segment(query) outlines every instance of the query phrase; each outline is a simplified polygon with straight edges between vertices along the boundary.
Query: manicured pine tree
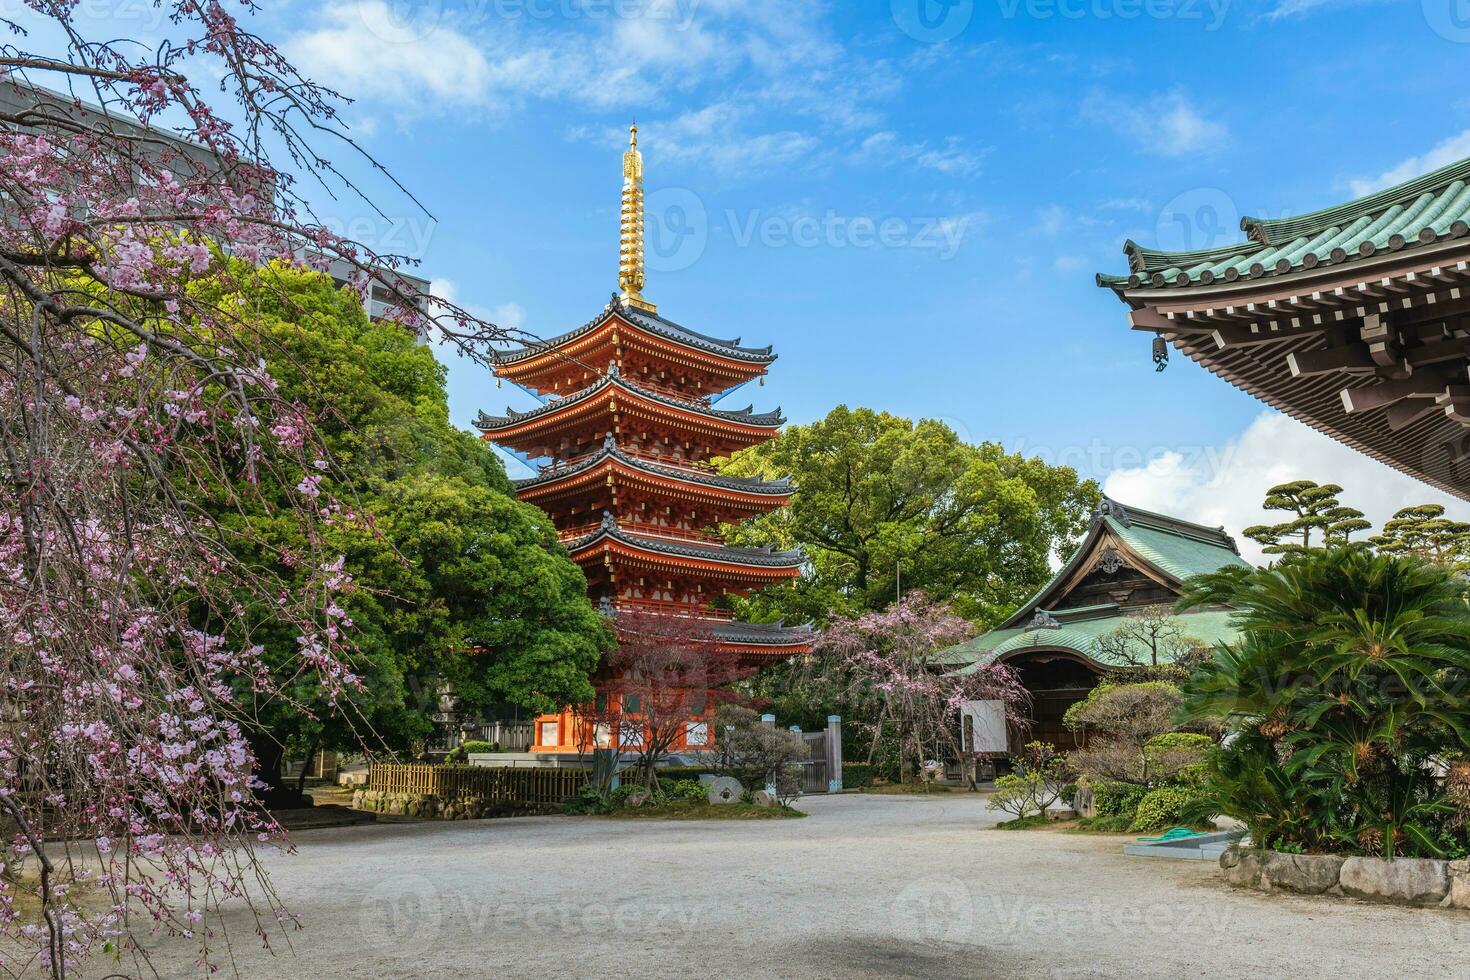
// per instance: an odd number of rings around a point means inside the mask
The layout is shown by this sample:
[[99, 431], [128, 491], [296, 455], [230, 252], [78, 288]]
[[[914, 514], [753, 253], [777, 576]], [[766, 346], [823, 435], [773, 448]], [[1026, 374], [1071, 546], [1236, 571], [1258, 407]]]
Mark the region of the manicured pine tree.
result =
[[1338, 498], [1344, 488], [1335, 484], [1321, 484], [1308, 480], [1300, 480], [1275, 486], [1268, 491], [1262, 507], [1267, 510], [1283, 511], [1293, 515], [1292, 519], [1277, 524], [1250, 526], [1243, 531], [1244, 535], [1263, 545], [1263, 553], [1288, 558], [1309, 550], [1315, 546], [1334, 547], [1349, 544], [1352, 534], [1372, 527], [1361, 511], [1341, 504]]

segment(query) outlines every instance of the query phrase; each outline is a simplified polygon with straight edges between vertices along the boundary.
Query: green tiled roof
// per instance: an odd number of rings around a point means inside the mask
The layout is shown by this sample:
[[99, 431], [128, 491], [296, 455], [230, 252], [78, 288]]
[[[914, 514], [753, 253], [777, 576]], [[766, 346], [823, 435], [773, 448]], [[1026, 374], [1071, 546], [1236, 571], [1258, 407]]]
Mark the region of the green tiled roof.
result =
[[1287, 219], [1241, 219], [1246, 242], [1198, 251], [1170, 252], [1146, 249], [1129, 240], [1124, 247], [1131, 271], [1127, 276], [1098, 275], [1098, 284], [1120, 292], [1126, 289], [1182, 287], [1260, 278], [1365, 259], [1378, 253], [1423, 247], [1470, 234], [1470, 162], [1470, 157], [1406, 182], [1343, 204]]
[[1091, 554], [1104, 530], [1111, 531], [1165, 576], [1179, 583], [1194, 575], [1215, 571], [1228, 565], [1249, 566], [1240, 556], [1232, 537], [1221, 528], [1213, 528], [1122, 505], [1105, 497], [1084, 540], [1072, 557], [1051, 580], [1021, 606], [1001, 627], [1013, 627], [1029, 619], [1041, 603]]
[[[1064, 609], [1048, 609], [1044, 603], [1061, 601], [1060, 588], [1112, 536], [1177, 587], [1187, 578], [1232, 566], [1250, 567], [1239, 554], [1233, 539], [1223, 530], [1124, 506], [1105, 497], [1081, 545], [1058, 573], [997, 629], [939, 653], [933, 659], [936, 664], [960, 667], [962, 671], [1028, 647], [1069, 649], [1103, 666], [1122, 666], [1105, 662], [1097, 642], [1125, 621], [1129, 613], [1114, 603]], [[1188, 634], [1208, 644], [1233, 637], [1228, 610], [1206, 610], [1180, 614]]]
[[[1097, 643], [1127, 619], [1127, 614], [1116, 606], [1094, 607], [1084, 609], [1055, 611], [1052, 615], [1060, 627], [1023, 627], [995, 630], [945, 651], [938, 663], [964, 665], [956, 672], [964, 673], [1026, 648], [1061, 648], [1075, 652], [1104, 667], [1119, 667], [1128, 665], [1106, 656]], [[1233, 613], [1227, 610], [1207, 610], [1180, 614], [1178, 619], [1186, 634], [1208, 646], [1233, 639], [1236, 633], [1231, 621]]]

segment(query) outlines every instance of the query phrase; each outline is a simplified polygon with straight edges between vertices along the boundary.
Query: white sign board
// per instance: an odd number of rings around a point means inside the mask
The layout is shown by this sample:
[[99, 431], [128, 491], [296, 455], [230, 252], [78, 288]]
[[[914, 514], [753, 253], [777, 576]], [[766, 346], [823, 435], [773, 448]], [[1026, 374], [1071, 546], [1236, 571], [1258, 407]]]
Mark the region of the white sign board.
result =
[[1005, 705], [1003, 701], [994, 700], [965, 701], [961, 706], [962, 734], [970, 736], [964, 739], [963, 745], [970, 753], [1006, 753], [1009, 749]]

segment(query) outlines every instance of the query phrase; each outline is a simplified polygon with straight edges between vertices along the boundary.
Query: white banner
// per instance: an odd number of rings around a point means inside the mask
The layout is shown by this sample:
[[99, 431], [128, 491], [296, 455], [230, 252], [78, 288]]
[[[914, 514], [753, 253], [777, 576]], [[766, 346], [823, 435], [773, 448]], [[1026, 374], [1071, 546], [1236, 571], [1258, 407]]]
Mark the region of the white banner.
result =
[[961, 719], [963, 740], [962, 744], [967, 751], [975, 753], [996, 753], [1003, 754], [1008, 751], [1008, 733], [1004, 701], [996, 700], [965, 701], [961, 706]]

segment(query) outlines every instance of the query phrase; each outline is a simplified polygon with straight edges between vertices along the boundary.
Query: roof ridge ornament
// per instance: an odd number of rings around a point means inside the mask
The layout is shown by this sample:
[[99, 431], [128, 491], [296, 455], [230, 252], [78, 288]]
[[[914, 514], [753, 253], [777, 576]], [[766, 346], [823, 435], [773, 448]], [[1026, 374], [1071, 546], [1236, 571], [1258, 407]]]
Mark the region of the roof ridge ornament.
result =
[[600, 529], [604, 531], [611, 531], [616, 529], [616, 521], [611, 511], [605, 510], [602, 515]]
[[603, 444], [604, 451], [612, 451], [617, 448], [616, 441], [613, 433], [611, 431], [606, 434]]
[[620, 302], [651, 313], [656, 313], [657, 307], [643, 298], [641, 291], [645, 284], [643, 161], [637, 143], [637, 122], [630, 126], [629, 148], [623, 155], [623, 174], [618, 285], [621, 293]]
[[1027, 627], [1028, 630], [1053, 629], [1061, 629], [1061, 623], [1049, 611], [1038, 608], [1035, 612]]
[[1116, 501], [1105, 496], [1100, 499], [1096, 515], [1100, 518], [1111, 517], [1125, 527], [1131, 527], [1131, 520], [1126, 509]]

